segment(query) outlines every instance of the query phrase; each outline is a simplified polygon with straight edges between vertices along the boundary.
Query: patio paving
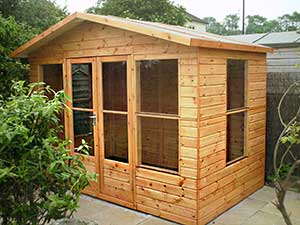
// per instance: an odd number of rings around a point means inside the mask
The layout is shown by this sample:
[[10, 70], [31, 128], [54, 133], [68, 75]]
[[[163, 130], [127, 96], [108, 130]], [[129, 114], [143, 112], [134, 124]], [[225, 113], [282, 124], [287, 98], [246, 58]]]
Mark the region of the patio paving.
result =
[[[275, 198], [274, 189], [270, 187], [265, 186], [250, 196], [209, 223], [209, 225], [285, 225], [280, 213], [271, 202]], [[78, 211], [73, 217], [94, 221], [100, 225], [171, 225], [177, 224], [151, 215], [139, 212], [87, 196], [82, 195], [80, 202], [80, 207]], [[300, 225], [300, 193], [288, 192], [286, 199], [287, 208], [291, 215], [293, 225]]]

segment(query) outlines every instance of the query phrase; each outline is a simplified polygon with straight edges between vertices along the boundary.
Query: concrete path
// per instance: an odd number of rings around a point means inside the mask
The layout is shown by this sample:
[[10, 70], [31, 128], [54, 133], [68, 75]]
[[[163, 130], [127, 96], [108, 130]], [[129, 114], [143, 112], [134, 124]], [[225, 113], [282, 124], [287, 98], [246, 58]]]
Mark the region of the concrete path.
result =
[[[279, 211], [275, 208], [271, 202], [275, 198], [274, 189], [266, 186], [253, 194], [237, 205], [221, 215], [213, 221], [208, 224], [211, 225], [284, 225], [284, 222]], [[78, 218], [91, 220], [96, 222], [100, 225], [170, 225], [175, 223], [129, 209], [83, 195], [80, 201], [80, 209], [74, 216]], [[300, 193], [288, 192], [286, 199], [286, 204], [291, 216], [294, 225], [300, 225]]]

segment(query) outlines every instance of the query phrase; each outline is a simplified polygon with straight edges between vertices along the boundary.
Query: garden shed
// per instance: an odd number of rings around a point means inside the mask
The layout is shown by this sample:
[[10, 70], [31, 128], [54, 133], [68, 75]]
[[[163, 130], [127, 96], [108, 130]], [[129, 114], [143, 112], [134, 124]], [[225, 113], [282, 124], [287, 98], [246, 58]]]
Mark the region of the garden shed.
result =
[[[267, 134], [266, 138], [267, 142], [266, 149], [266, 176], [271, 176], [273, 173], [273, 154], [275, 145], [278, 137], [283, 129], [283, 127], [279, 119], [277, 107], [282, 96], [289, 86], [295, 82], [300, 80], [300, 69], [299, 65], [300, 61], [300, 31], [289, 31], [287, 32], [278, 32], [258, 34], [254, 34], [230, 36], [233, 39], [250, 43], [254, 43], [270, 47], [271, 47], [275, 50], [271, 53], [267, 53], [267, 129]], [[289, 120], [296, 114], [299, 107], [299, 94], [297, 90], [289, 92], [282, 104], [282, 112], [285, 120]], [[298, 174], [300, 177], [300, 170]], [[292, 161], [292, 158], [288, 159]]]
[[270, 48], [236, 41], [220, 36], [176, 26], [121, 18], [110, 16], [102, 16], [83, 13], [74, 13], [11, 53], [11, 57], [28, 58], [30, 63], [30, 81], [44, 81], [57, 90], [63, 89], [73, 100], [67, 103], [71, 109], [64, 112], [65, 135], [72, 140], [71, 150], [72, 154], [79, 154], [74, 151], [84, 138], [91, 147], [89, 156], [85, 156], [84, 162], [89, 170], [99, 174], [98, 181], [93, 183], [84, 191], [87, 194], [131, 208], [184, 224], [205, 224], [264, 185], [266, 102], [266, 53], [273, 50]]

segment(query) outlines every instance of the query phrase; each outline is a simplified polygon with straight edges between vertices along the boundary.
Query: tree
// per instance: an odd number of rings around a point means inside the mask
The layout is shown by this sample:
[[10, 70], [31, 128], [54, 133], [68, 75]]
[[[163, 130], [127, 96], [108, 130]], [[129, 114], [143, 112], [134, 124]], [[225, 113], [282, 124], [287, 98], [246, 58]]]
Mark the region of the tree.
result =
[[206, 17], [202, 19], [208, 22], [207, 28], [207, 32], [213, 33], [216, 34], [223, 35], [225, 33], [225, 29], [223, 25], [221, 23], [217, 22], [215, 18], [213, 17]]
[[295, 11], [291, 14], [286, 14], [278, 18], [279, 23], [283, 30], [286, 31], [292, 31], [299, 30], [300, 28], [300, 13], [299, 13]]
[[0, 14], [5, 18], [10, 16], [14, 17], [17, 22], [24, 23], [36, 29], [40, 32], [46, 29], [52, 25], [58, 22], [62, 19], [67, 16], [66, 8], [62, 9], [52, 0], [0, 0]]
[[281, 32], [283, 31], [278, 20], [268, 20], [265, 24], [265, 32]]
[[225, 29], [225, 35], [234, 35], [241, 34], [241, 30], [239, 28], [239, 21], [240, 19], [238, 15], [236, 14], [229, 14], [231, 15], [227, 15], [224, 19], [223, 25]]
[[17, 12], [17, 8], [19, 8], [20, 0], [0, 0], [0, 11], [1, 17], [2, 15], [5, 19], [6, 18], [10, 16], [15, 15]]
[[187, 21], [185, 10], [182, 6], [176, 5], [170, 0], [98, 0], [97, 5], [94, 7], [88, 9], [87, 12], [96, 14], [117, 16], [125, 18], [130, 18], [140, 20], [150, 21], [183, 26]]
[[18, 60], [9, 58], [9, 53], [39, 33], [60, 20], [66, 16], [67, 14], [65, 10], [60, 8], [51, 0], [0, 0], [0, 95], [3, 98], [7, 98], [10, 94], [10, 87], [12, 83], [12, 80], [28, 80], [28, 71], [29, 67], [25, 60]]
[[248, 15], [247, 18], [248, 23], [246, 29], [246, 34], [261, 33], [262, 33], [266, 32], [264, 27], [267, 21], [267, 18], [257, 15], [252, 16]]
[[247, 16], [247, 20], [248, 22], [247, 26], [246, 31], [247, 34], [260, 33], [274, 32], [278, 32], [281, 31], [281, 28], [278, 21], [276, 20], [269, 20], [266, 18], [258, 15], [254, 15], [252, 16]]
[[35, 35], [36, 31], [27, 25], [25, 24], [18, 24], [12, 17], [4, 18], [0, 16], [0, 97], [5, 99], [9, 97], [10, 93], [10, 88], [13, 80], [26, 80], [28, 76], [28, 64], [19, 60], [13, 59], [9, 57], [9, 53], [27, 41]]
[[[89, 174], [82, 162], [83, 157], [79, 155], [70, 155], [68, 147], [69, 141], [60, 139], [58, 136], [62, 129], [59, 118], [57, 116], [61, 111], [64, 105], [65, 96], [63, 91], [56, 93], [48, 87], [44, 87], [43, 83], [30, 84], [28, 88], [24, 86], [24, 80], [16, 83], [12, 86], [13, 94], [6, 100], [0, 102], [0, 205], [0, 220], [3, 225], [13, 224], [18, 225], [25, 225], [48, 224], [51, 219], [57, 219], [70, 216], [78, 208], [78, 204], [80, 193], [89, 183], [90, 179], [96, 180], [94, 174]], [[85, 142], [76, 150], [86, 152], [88, 147]], [[54, 93], [53, 100], [47, 97], [48, 92]]]

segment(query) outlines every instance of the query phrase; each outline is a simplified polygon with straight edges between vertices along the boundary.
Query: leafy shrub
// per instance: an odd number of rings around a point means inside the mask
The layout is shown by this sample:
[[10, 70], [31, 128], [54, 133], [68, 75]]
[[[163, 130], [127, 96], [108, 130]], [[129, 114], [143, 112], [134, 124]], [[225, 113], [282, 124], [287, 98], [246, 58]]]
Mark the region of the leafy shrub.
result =
[[9, 53], [11, 52], [34, 36], [36, 31], [27, 25], [17, 23], [12, 17], [4, 18], [0, 16], [0, 94], [3, 98], [7, 98], [10, 94], [10, 88], [12, 84], [12, 80], [28, 80], [28, 73], [29, 67], [26, 62], [15, 59], [9, 58]]
[[[69, 141], [62, 140], [57, 136], [63, 129], [57, 116], [61, 111], [63, 107], [65, 97], [63, 92], [54, 93], [48, 86], [44, 88], [42, 83], [31, 84], [27, 87], [24, 86], [25, 81], [20, 81], [13, 84], [12, 89], [13, 94], [5, 101], [0, 101], [0, 191], [0, 216], [4, 225], [9, 224], [27, 225], [28, 224], [43, 224], [47, 223], [52, 219], [56, 219], [69, 216], [77, 209], [80, 193], [94, 176], [93, 174], [89, 174], [83, 164], [79, 155], [70, 156], [68, 148]], [[47, 97], [47, 92], [53, 92], [54, 96], [52, 100]]]

